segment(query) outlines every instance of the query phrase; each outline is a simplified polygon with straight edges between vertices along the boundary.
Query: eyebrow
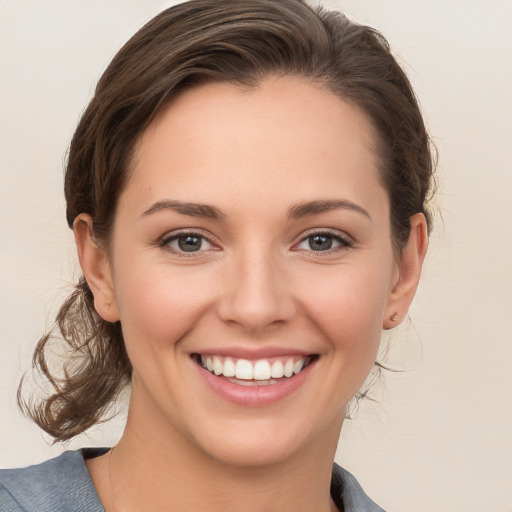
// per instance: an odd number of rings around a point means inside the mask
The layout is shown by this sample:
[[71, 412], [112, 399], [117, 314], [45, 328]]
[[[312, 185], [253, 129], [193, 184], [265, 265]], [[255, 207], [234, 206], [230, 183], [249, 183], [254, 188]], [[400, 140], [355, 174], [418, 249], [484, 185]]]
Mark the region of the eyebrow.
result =
[[206, 204], [185, 202], [174, 200], [163, 200], [155, 203], [147, 210], [142, 214], [145, 216], [164, 210], [172, 210], [185, 215], [196, 217], [215, 219], [221, 219], [226, 217], [226, 214], [216, 207]]
[[362, 207], [348, 200], [340, 199], [342, 200], [318, 200], [299, 204], [291, 208], [288, 213], [289, 218], [297, 219], [315, 215], [338, 209], [348, 209], [359, 213], [371, 220], [370, 214]]
[[[213, 219], [217, 220], [226, 218], [226, 214], [218, 208], [211, 205], [200, 203], [193, 203], [167, 199], [155, 203], [147, 210], [142, 214], [145, 216], [164, 210], [172, 210], [178, 213], [190, 216]], [[298, 204], [292, 207], [288, 212], [288, 217], [294, 219], [298, 219], [315, 215], [338, 209], [348, 209], [362, 214], [371, 220], [369, 213], [362, 207], [348, 200], [318, 200]]]

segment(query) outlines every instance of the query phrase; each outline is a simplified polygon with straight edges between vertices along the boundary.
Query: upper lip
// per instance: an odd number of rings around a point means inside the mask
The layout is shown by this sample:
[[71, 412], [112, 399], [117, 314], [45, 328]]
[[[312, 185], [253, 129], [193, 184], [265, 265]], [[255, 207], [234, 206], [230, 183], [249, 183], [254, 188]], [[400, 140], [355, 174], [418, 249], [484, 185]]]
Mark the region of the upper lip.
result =
[[266, 347], [251, 348], [243, 347], [230, 347], [208, 348], [195, 350], [193, 353], [205, 356], [218, 356], [231, 357], [239, 359], [255, 360], [276, 357], [293, 356], [306, 357], [314, 354], [314, 352], [301, 350], [293, 348], [280, 347], [276, 346], [268, 346]]

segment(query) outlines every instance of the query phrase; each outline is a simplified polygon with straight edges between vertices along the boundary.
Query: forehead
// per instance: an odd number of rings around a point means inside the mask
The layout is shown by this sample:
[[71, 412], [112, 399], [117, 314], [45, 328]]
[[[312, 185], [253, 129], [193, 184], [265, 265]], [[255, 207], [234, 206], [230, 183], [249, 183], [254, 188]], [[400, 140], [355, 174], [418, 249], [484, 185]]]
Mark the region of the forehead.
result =
[[[375, 152], [373, 131], [365, 115], [356, 107], [318, 85], [293, 77], [271, 77], [251, 89], [220, 83], [206, 84], [183, 92], [171, 102], [146, 131], [136, 147], [132, 176], [126, 194], [136, 196], [139, 201], [149, 202], [163, 193], [172, 195], [172, 199], [209, 202], [222, 200], [221, 184], [229, 197], [244, 195], [257, 198], [278, 196], [283, 200], [310, 200], [315, 194], [325, 198], [337, 186], [343, 186], [343, 193], [357, 197], [371, 191], [382, 194]], [[371, 199], [360, 197], [365, 203]]]

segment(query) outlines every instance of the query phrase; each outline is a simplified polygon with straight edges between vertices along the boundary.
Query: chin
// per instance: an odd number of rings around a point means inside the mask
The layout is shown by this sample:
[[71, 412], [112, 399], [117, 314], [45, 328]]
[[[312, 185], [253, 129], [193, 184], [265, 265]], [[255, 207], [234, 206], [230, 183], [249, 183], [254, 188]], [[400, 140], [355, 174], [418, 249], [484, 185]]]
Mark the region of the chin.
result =
[[[240, 467], [249, 467], [253, 468], [274, 466], [294, 458], [300, 451], [301, 446], [291, 441], [276, 436], [263, 439], [257, 434], [252, 435], [248, 434], [242, 438], [233, 439], [233, 437], [223, 439], [216, 443], [211, 437], [207, 448], [209, 456], [217, 461], [229, 466]], [[229, 438], [229, 443], [225, 442]]]
[[[288, 418], [275, 421], [262, 419], [247, 421], [233, 421], [231, 425], [227, 425], [205, 432], [194, 440], [194, 444], [201, 446], [202, 451], [214, 460], [230, 466], [241, 467], [269, 467], [300, 459], [304, 455], [307, 459], [313, 451], [316, 455], [321, 451], [334, 451], [336, 447], [343, 417], [342, 416], [326, 428], [315, 428], [310, 424], [306, 425], [304, 421], [294, 421]], [[303, 416], [301, 420], [307, 419]]]

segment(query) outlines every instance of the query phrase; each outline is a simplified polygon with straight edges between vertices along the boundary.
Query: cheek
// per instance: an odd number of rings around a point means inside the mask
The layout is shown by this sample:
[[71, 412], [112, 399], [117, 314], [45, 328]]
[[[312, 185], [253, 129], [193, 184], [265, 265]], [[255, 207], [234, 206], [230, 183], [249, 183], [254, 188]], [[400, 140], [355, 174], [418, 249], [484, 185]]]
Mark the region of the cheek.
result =
[[147, 268], [142, 272], [137, 272], [133, 266], [131, 271], [119, 276], [119, 286], [116, 285], [116, 293], [125, 340], [128, 347], [134, 343], [143, 340], [146, 346], [158, 344], [172, 348], [188, 331], [192, 329], [204, 314], [211, 302], [208, 292], [215, 289], [214, 283], [209, 282], [204, 272], [190, 271], [186, 268], [177, 268], [163, 265], [152, 270]]
[[361, 267], [349, 267], [330, 272], [320, 273], [315, 276], [315, 285], [309, 287], [310, 293], [304, 295], [305, 308], [309, 313], [311, 319], [322, 332], [334, 350], [343, 352], [343, 358], [354, 360], [359, 359], [364, 366], [373, 363], [380, 341], [383, 317], [389, 293], [389, 283], [383, 276], [382, 269], [369, 267], [369, 271], [361, 271]]

